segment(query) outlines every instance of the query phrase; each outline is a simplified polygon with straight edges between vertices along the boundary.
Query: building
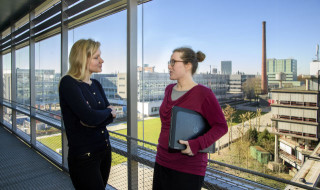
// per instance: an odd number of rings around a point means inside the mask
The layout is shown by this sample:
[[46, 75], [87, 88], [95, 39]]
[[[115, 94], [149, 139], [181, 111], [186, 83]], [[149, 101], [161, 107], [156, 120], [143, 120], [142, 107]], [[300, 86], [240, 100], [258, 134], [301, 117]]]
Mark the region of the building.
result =
[[225, 99], [227, 98], [227, 94], [229, 86], [229, 79], [230, 75], [222, 74], [219, 75], [215, 74], [195, 74], [193, 77], [194, 81], [197, 83], [203, 84], [204, 85], [211, 89], [217, 98], [218, 100]]
[[[60, 79], [61, 75], [60, 73], [56, 73], [55, 70], [35, 70], [35, 85], [36, 97], [36, 101], [35, 103], [37, 108], [39, 108], [43, 110], [51, 110], [51, 107], [54, 106], [59, 103], [59, 99], [58, 86]], [[22, 87], [17, 87], [20, 88]]]
[[232, 74], [231, 76], [230, 74], [229, 87], [229, 93], [243, 93], [243, 84], [247, 79], [251, 78], [255, 78], [255, 75], [236, 74]]
[[121, 99], [117, 92], [117, 80], [118, 82], [117, 74], [99, 74], [96, 73], [92, 74], [91, 78], [98, 80], [102, 86], [103, 90], [104, 90], [105, 94], [109, 101], [112, 101]]
[[145, 63], [143, 68], [140, 66], [138, 66], [138, 72], [142, 72], [140, 71], [145, 70], [143, 71], [149, 73], [150, 72], [154, 72], [154, 68], [156, 67], [152, 66], [154, 67], [150, 67], [147, 63], [146, 65]]
[[[56, 70], [35, 70], [35, 90], [36, 98], [35, 107], [44, 110], [51, 110], [51, 106], [55, 109], [57, 104], [59, 104], [59, 96], [57, 87], [60, 80], [61, 74], [54, 71]], [[26, 105], [30, 105], [30, 88], [29, 73], [29, 69], [20, 69], [16, 68], [17, 78], [17, 102]], [[6, 87], [4, 92], [7, 92]], [[7, 86], [12, 86], [10, 85], [4, 85]], [[7, 75], [10, 76], [12, 75]]]
[[217, 68], [213, 68], [212, 70], [212, 74], [217, 74], [218, 72]]
[[[21, 69], [17, 68], [16, 70], [17, 74], [17, 102], [22, 104], [29, 105], [30, 105], [30, 84], [29, 79], [30, 75], [29, 73], [29, 69]], [[40, 93], [35, 93], [38, 94]]]
[[303, 89], [298, 90], [288, 89], [279, 89], [271, 91], [271, 106], [273, 131], [276, 136], [275, 141], [276, 145], [275, 156], [275, 161], [279, 161], [279, 158], [283, 160], [287, 165], [290, 165], [299, 170], [305, 161], [305, 156], [310, 155], [317, 145], [318, 144], [320, 132], [319, 127], [320, 122], [319, 119], [319, 95], [318, 78], [316, 77], [308, 76], [304, 78], [307, 79], [309, 84]]
[[232, 61], [221, 61], [221, 74], [225, 74], [230, 75], [232, 74]]
[[308, 74], [313, 75], [319, 75], [320, 65], [320, 60], [313, 60], [310, 64], [310, 73]]
[[[172, 83], [177, 82], [170, 80], [168, 73], [158, 73], [154, 72], [146, 73], [138, 72], [138, 110], [139, 114], [143, 113], [147, 116], [154, 115], [158, 115], [160, 106], [164, 97], [164, 93], [166, 86]], [[195, 82], [202, 84], [210, 88], [215, 94], [218, 100], [225, 99], [227, 98], [227, 94], [229, 87], [229, 75], [205, 74], [195, 74], [193, 77]], [[117, 77], [117, 92], [121, 98], [126, 99], [127, 90], [126, 81], [126, 73], [120, 73]]]
[[127, 74], [125, 73], [118, 73], [117, 76], [117, 94], [123, 99], [127, 99], [127, 84], [126, 86], [127, 82], [126, 78]]
[[[282, 83], [285, 88], [286, 87], [297, 87], [301, 85], [300, 81], [297, 81], [297, 60], [293, 59], [267, 59], [267, 76], [268, 86], [272, 88], [279, 88], [279, 82], [283, 82]], [[285, 75], [285, 80], [283, 81], [279, 81], [277, 78], [277, 74], [281, 74], [280, 73]]]
[[11, 73], [4, 73], [3, 76], [3, 98], [7, 100], [11, 100]]
[[[142, 113], [147, 116], [152, 115], [157, 115], [159, 112], [159, 108], [161, 104], [164, 97], [164, 92], [167, 85], [174, 82], [169, 79], [168, 73], [145, 72], [137, 72], [138, 82], [138, 108], [139, 116], [142, 116]], [[120, 97], [125, 100], [127, 99], [127, 92], [126, 73], [119, 73], [117, 77], [117, 91]]]
[[319, 51], [319, 44], [317, 44], [316, 49], [316, 59], [311, 62], [310, 65], [310, 73], [308, 74], [313, 75], [319, 75], [320, 66]]

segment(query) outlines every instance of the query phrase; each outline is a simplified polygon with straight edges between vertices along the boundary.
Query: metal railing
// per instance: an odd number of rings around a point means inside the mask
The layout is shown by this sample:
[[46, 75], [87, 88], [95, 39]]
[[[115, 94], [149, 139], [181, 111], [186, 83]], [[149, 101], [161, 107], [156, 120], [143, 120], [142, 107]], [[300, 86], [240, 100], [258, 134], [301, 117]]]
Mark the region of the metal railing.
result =
[[[132, 184], [139, 189], [152, 189], [153, 170], [155, 159], [157, 145], [152, 143], [114, 132], [110, 131], [110, 139], [112, 147], [113, 156], [111, 173], [108, 183], [116, 189], [128, 189], [128, 184]], [[317, 190], [319, 188], [313, 188], [305, 185], [251, 170], [228, 164], [209, 159], [205, 179], [204, 188], [209, 189], [279, 189], [287, 185], [313, 190]], [[45, 124], [56, 130], [53, 134], [37, 136], [36, 145], [32, 146], [30, 139], [30, 135], [38, 135], [24, 132], [17, 127], [16, 130], [3, 122], [2, 124], [34, 148], [59, 167], [66, 170], [63, 166], [61, 153], [54, 149], [50, 141], [44, 141], [44, 139], [53, 138], [53, 141], [61, 140], [62, 127], [61, 126], [61, 120], [53, 117], [53, 115], [61, 116], [58, 114], [34, 108], [31, 109], [36, 109], [36, 114], [32, 115], [30, 114], [30, 106], [21, 104], [7, 100], [2, 100], [0, 105], [4, 107], [16, 112], [27, 116]], [[137, 170], [135, 171], [136, 175], [128, 177], [128, 159], [136, 163], [137, 165]], [[128, 154], [128, 141], [136, 145], [135, 150], [133, 154]], [[269, 184], [262, 184], [266, 180], [274, 181], [276, 185], [272, 186]]]

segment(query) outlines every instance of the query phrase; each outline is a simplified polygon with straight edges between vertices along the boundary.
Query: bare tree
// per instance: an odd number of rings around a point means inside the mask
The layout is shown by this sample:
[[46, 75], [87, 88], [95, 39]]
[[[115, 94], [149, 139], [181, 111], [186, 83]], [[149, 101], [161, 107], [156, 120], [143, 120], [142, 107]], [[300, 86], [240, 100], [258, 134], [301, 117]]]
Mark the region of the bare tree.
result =
[[257, 131], [260, 132], [260, 124], [261, 114], [262, 110], [259, 108], [258, 107], [256, 114], [257, 117], [255, 118], [258, 119], [258, 127]]
[[247, 118], [246, 114], [242, 114], [238, 116], [240, 117], [240, 119], [242, 122], [242, 128], [243, 129], [239, 130], [241, 134], [241, 141], [243, 141], [244, 131], [244, 124], [247, 119]]
[[252, 127], [251, 122], [252, 113], [250, 112], [246, 112], [247, 119], [249, 120], [249, 126], [250, 130], [252, 128], [251, 125]]
[[242, 87], [246, 100], [247, 99], [252, 100], [250, 99], [255, 99], [256, 102], [258, 99], [259, 94], [260, 95], [262, 91], [261, 90], [261, 79], [259, 78], [249, 78], [244, 83]]
[[228, 146], [230, 150], [230, 142], [231, 142], [230, 138], [232, 138], [232, 121], [234, 117], [234, 112], [235, 114], [236, 110], [228, 104], [227, 104], [225, 108], [224, 107], [223, 112], [225, 116], [225, 118], [227, 122], [229, 129], [228, 131], [229, 135], [229, 139]]

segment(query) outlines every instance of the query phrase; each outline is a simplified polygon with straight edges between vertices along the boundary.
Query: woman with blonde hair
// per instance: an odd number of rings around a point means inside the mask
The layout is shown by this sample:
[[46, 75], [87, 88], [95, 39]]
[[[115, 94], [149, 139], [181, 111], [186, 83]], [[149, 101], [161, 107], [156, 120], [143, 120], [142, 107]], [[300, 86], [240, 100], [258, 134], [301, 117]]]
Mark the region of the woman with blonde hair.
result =
[[69, 61], [70, 67], [66, 75], [60, 80], [59, 91], [60, 104], [69, 147], [68, 154], [68, 163], [70, 176], [75, 189], [90, 189], [101, 190], [106, 188], [111, 166], [111, 148], [109, 138], [109, 134], [105, 126], [110, 124], [116, 116], [115, 110], [108, 101], [101, 85], [97, 80], [89, 78], [92, 73], [98, 73], [102, 71], [103, 58], [101, 58], [100, 43], [96, 41], [81, 39], [72, 46], [69, 57]]

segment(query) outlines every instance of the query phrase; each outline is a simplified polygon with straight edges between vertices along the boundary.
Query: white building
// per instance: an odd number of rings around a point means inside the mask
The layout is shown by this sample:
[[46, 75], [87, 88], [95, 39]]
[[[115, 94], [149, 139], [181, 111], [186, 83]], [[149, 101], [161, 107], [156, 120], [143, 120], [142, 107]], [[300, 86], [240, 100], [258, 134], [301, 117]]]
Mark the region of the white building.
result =
[[318, 60], [313, 60], [310, 64], [310, 75], [318, 75], [318, 73], [320, 69], [320, 61]]
[[[306, 155], [310, 155], [319, 142], [320, 129], [319, 112], [319, 88], [317, 84], [318, 77], [312, 76], [308, 76], [304, 78], [311, 81], [306, 82], [310, 84], [304, 89], [280, 89], [271, 91], [271, 103], [272, 121], [274, 129], [276, 147], [275, 154], [275, 161], [279, 161], [279, 157], [286, 163], [299, 170], [304, 163]], [[280, 146], [277, 146], [278, 142]]]

